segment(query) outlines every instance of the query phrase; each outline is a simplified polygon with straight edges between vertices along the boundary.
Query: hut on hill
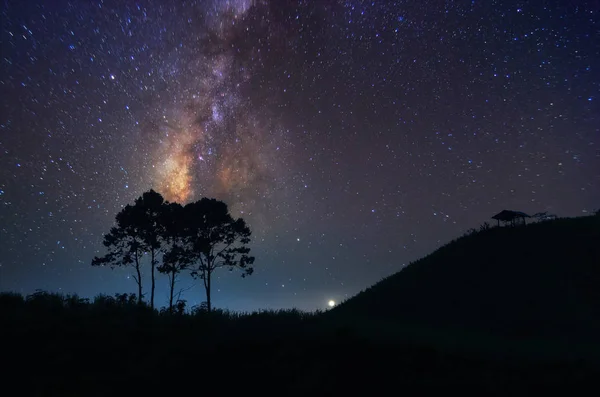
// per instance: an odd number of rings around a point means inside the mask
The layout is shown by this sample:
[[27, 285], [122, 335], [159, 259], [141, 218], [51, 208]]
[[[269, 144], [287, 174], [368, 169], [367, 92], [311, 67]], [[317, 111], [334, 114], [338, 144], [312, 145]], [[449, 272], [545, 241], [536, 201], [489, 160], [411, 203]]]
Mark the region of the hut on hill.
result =
[[500, 221], [504, 222], [505, 224], [509, 224], [509, 222], [512, 227], [521, 222], [526, 225], [526, 218], [530, 218], [530, 216], [523, 212], [517, 211], [508, 210], [504, 210], [494, 216], [491, 218], [497, 220], [499, 227], [500, 225]]

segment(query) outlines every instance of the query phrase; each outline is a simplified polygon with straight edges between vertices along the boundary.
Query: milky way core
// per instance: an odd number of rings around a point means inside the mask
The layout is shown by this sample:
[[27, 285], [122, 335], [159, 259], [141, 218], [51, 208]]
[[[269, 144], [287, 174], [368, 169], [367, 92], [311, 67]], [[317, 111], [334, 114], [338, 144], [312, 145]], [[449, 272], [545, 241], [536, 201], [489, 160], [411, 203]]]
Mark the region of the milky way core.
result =
[[253, 68], [236, 63], [236, 52], [233, 43], [237, 37], [236, 22], [251, 9], [251, 3], [246, 1], [218, 2], [208, 8], [206, 24], [197, 32], [199, 43], [184, 65], [174, 55], [171, 65], [166, 65], [165, 70], [186, 69], [185, 77], [171, 83], [176, 87], [182, 87], [177, 99], [167, 107], [161, 100], [156, 102], [158, 119], [151, 124], [150, 133], [156, 137], [154, 154], [151, 159], [154, 170], [151, 183], [167, 200], [184, 203], [198, 196], [219, 196], [240, 212], [255, 203], [257, 198], [266, 199], [270, 188], [271, 168], [274, 161], [270, 155], [274, 140], [273, 131], [255, 121], [253, 109], [242, 102], [240, 86], [251, 78]]
[[167, 131], [162, 152], [159, 156], [158, 168], [156, 178], [158, 191], [162, 193], [166, 200], [173, 202], [186, 203], [193, 193], [192, 178], [193, 157], [190, 148], [196, 141], [192, 128], [188, 127], [178, 129], [166, 127]]

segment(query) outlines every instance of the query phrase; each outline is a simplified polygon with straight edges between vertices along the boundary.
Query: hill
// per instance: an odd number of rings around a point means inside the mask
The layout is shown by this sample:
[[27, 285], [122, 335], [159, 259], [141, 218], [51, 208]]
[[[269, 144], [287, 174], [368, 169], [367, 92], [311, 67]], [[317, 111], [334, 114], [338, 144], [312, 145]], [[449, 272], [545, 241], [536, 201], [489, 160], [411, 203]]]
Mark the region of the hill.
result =
[[360, 332], [378, 338], [397, 339], [403, 336], [426, 340], [437, 339], [444, 343], [459, 344], [460, 348], [493, 345], [500, 350], [519, 344], [525, 349], [544, 351], [563, 349], [563, 353], [589, 352], [590, 346], [598, 346], [600, 331], [600, 217], [596, 216], [559, 219], [515, 227], [494, 227], [471, 233], [451, 242], [343, 303], [329, 313], [330, 319], [340, 326], [352, 328], [359, 324]]

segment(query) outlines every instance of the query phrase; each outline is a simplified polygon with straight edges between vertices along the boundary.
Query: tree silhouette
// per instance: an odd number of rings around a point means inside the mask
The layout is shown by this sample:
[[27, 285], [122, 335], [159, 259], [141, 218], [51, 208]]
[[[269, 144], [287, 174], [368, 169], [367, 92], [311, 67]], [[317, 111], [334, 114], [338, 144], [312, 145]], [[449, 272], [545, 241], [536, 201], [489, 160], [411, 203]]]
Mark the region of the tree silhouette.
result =
[[166, 205], [162, 196], [154, 190], [150, 190], [135, 200], [134, 205], [127, 205], [117, 214], [116, 219], [117, 226], [112, 228], [109, 233], [105, 235], [103, 243], [110, 251], [102, 257], [95, 257], [92, 262], [93, 266], [109, 265], [112, 267], [133, 265], [136, 271], [134, 278], [138, 286], [138, 300], [142, 302], [141, 262], [145, 253], [149, 253], [151, 269], [151, 285], [150, 306], [154, 309], [155, 283], [155, 271], [159, 256], [165, 247], [166, 237], [164, 214]]
[[174, 243], [169, 251], [165, 252], [162, 264], [156, 269], [160, 272], [167, 275], [169, 279], [169, 311], [173, 312], [175, 286], [177, 281], [177, 275], [189, 267], [189, 262], [185, 259], [186, 257], [184, 248], [179, 243]]
[[167, 240], [165, 222], [165, 213], [167, 206], [162, 195], [151, 189], [136, 200], [133, 207], [134, 216], [133, 217], [134, 226], [137, 230], [141, 238], [144, 250], [150, 254], [151, 274], [151, 289], [150, 306], [154, 309], [155, 283], [155, 273], [156, 267], [159, 262], [158, 258], [165, 248]]
[[168, 276], [169, 280], [169, 312], [172, 313], [174, 306], [174, 292], [178, 274], [187, 269], [190, 263], [184, 247], [185, 242], [184, 227], [184, 213], [183, 208], [180, 204], [174, 203], [166, 203], [163, 209], [161, 221], [164, 232], [165, 246], [165, 251], [163, 255], [162, 265], [157, 268], [158, 271]]
[[211, 298], [211, 278], [214, 271], [219, 268], [226, 267], [230, 269], [238, 268], [243, 271], [242, 277], [252, 274], [253, 270], [251, 266], [254, 262], [254, 257], [249, 256], [250, 248], [246, 247], [250, 240], [251, 231], [242, 218], [235, 219], [231, 216], [225, 203], [214, 199], [203, 198], [198, 201], [185, 206], [183, 210], [183, 220], [180, 224], [183, 244], [177, 255], [180, 261], [190, 264], [191, 274], [194, 278], [200, 278], [203, 282], [206, 294], [208, 311], [212, 311]]
[[[141, 267], [143, 257], [146, 253], [150, 256], [151, 282], [150, 307], [154, 309], [155, 283], [155, 270], [165, 274], [169, 277], [169, 311], [172, 312], [174, 307], [174, 292], [178, 274], [189, 268], [193, 277], [202, 279], [207, 298], [207, 310], [211, 311], [211, 289], [212, 273], [220, 267], [237, 268], [243, 270], [242, 277], [253, 273], [254, 258], [249, 256], [250, 248], [246, 247], [250, 240], [251, 231], [242, 218], [235, 219], [231, 216], [225, 203], [214, 199], [204, 198], [183, 207], [179, 204], [166, 202], [162, 196], [153, 190], [149, 190], [136, 199], [133, 205], [127, 205], [116, 215], [116, 224], [104, 238], [103, 244], [110, 251], [101, 257], [93, 257], [92, 266], [133, 266], [136, 271], [134, 278], [138, 286], [138, 302], [142, 302], [143, 292], [142, 288]], [[158, 264], [162, 256], [162, 264]]]
[[136, 273], [133, 277], [138, 287], [138, 303], [142, 303], [143, 292], [141, 274], [141, 261], [144, 251], [143, 237], [136, 226], [136, 212], [132, 206], [128, 205], [116, 215], [116, 226], [111, 228], [109, 233], [104, 235], [103, 244], [109, 251], [102, 257], [94, 257], [92, 261], [92, 266], [109, 266], [113, 268], [117, 266], [134, 266]]

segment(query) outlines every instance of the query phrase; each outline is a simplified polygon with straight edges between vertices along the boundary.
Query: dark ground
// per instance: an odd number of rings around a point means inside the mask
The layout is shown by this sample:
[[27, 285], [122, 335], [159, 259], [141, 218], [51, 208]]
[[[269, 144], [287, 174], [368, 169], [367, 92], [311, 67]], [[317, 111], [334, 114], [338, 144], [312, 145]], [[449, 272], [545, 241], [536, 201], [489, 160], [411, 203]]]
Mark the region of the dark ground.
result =
[[219, 324], [215, 330], [204, 322], [209, 319], [162, 319], [145, 313], [127, 313], [126, 324], [98, 325], [102, 320], [101, 316], [82, 324], [75, 320], [62, 319], [42, 325], [21, 323], [21, 327], [9, 326], [9, 333], [5, 336], [3, 361], [9, 365], [7, 380], [9, 384], [15, 381], [19, 395], [51, 396], [106, 396], [118, 394], [156, 395], [158, 391], [177, 393], [211, 390], [221, 393], [250, 392], [265, 395], [386, 395], [392, 392], [445, 393], [451, 390], [474, 391], [481, 395], [529, 395], [560, 391], [571, 394], [597, 382], [600, 372], [597, 362], [574, 358], [570, 360], [537, 360], [509, 357], [495, 357], [472, 353], [463, 355], [425, 346], [381, 343], [352, 335], [352, 331], [316, 330], [318, 319], [301, 320], [297, 313], [266, 314], [253, 320], [217, 318], [229, 324]]

